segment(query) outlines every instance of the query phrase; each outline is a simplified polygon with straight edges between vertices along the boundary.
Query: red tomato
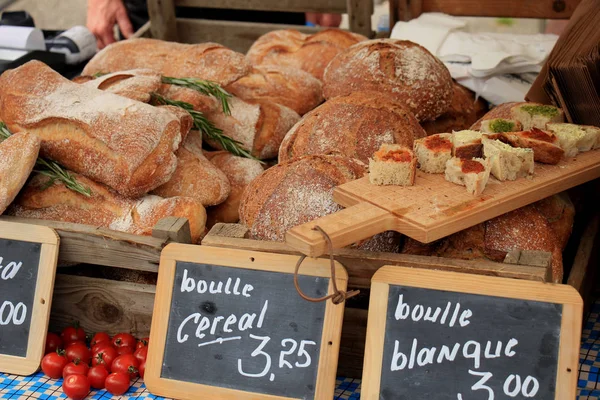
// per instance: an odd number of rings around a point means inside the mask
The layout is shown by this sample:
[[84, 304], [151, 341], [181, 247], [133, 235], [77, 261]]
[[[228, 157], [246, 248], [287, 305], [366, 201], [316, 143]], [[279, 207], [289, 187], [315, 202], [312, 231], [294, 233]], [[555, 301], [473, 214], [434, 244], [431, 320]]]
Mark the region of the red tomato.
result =
[[128, 375], [131, 379], [135, 379], [138, 375], [138, 371], [139, 363], [135, 357], [131, 354], [125, 354], [117, 357], [113, 362], [111, 368], [111, 372], [120, 372]]
[[97, 365], [90, 368], [87, 375], [90, 382], [91, 387], [95, 389], [105, 389], [105, 381], [109, 374], [105, 367], [101, 365]]
[[119, 356], [116, 350], [111, 346], [107, 346], [102, 348], [97, 352], [93, 354], [92, 362], [92, 366], [96, 366], [99, 365], [105, 367], [110, 373], [111, 369], [112, 362]]
[[114, 349], [114, 347], [111, 342], [100, 342], [93, 346], [92, 347], [92, 354], [94, 354], [108, 347]]
[[[113, 346], [119, 350], [119, 348], [123, 347], [127, 347], [131, 348], [131, 352], [132, 354], [136, 346], [136, 340], [131, 334], [125, 333], [119, 333], [113, 337], [112, 342]], [[122, 354], [124, 353], [119, 353]]]
[[67, 364], [64, 368], [62, 374], [63, 378], [65, 378], [71, 375], [77, 374], [82, 375], [87, 375], [89, 369], [88, 365], [82, 362], [76, 361]]
[[42, 371], [49, 377], [54, 379], [58, 379], [62, 377], [62, 372], [64, 367], [68, 364], [68, 360], [64, 354], [64, 351], [59, 351], [47, 354], [43, 358], [41, 364]]
[[137, 342], [136, 349], [138, 349], [142, 347], [147, 347], [149, 342], [149, 338], [144, 338], [142, 339], [141, 339]]
[[45, 351], [44, 354], [47, 354], [53, 352], [62, 347], [63, 344], [61, 339], [60, 336], [54, 333], [48, 332], [46, 339]]
[[90, 345], [90, 347], [94, 347], [96, 344], [104, 342], [110, 342], [110, 337], [107, 333], [101, 332], [95, 334], [91, 340]]
[[106, 390], [110, 393], [114, 395], [121, 395], [125, 393], [129, 389], [130, 385], [130, 380], [128, 374], [122, 373], [112, 373], [105, 379], [105, 384]]
[[86, 375], [69, 375], [63, 382], [63, 392], [70, 398], [74, 400], [83, 400], [87, 396], [90, 391], [90, 384], [89, 380]]
[[61, 338], [64, 344], [72, 343], [79, 340], [85, 343], [86, 338], [85, 331], [76, 324], [75, 326], [68, 327], [63, 330], [61, 334]]
[[138, 361], [138, 362], [141, 366], [141, 363], [146, 361], [148, 351], [148, 347], [142, 347], [135, 351], [134, 356]]
[[77, 360], [81, 362], [89, 365], [91, 361], [91, 352], [85, 344], [79, 343], [75, 343], [66, 348], [66, 356], [69, 361], [73, 361]]
[[117, 347], [116, 350], [119, 355], [129, 354], [133, 354], [135, 349], [128, 346], [124, 346], [120, 347]]
[[85, 342], [78, 340], [76, 341], [65, 343], [63, 343], [63, 348], [65, 349], [75, 344], [77, 344], [82, 345], [87, 347], [85, 343]]
[[146, 361], [145, 361], [141, 363], [139, 367], [139, 374], [142, 379], [144, 378], [145, 372], [145, 367]]

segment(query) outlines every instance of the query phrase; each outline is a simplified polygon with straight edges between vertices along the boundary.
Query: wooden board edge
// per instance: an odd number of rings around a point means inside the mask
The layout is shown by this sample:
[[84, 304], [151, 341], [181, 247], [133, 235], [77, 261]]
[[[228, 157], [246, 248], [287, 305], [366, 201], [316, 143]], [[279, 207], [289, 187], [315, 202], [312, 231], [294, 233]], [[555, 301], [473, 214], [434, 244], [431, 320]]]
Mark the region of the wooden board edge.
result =
[[49, 227], [30, 224], [2, 221], [0, 221], [0, 232], [8, 232], [8, 237], [2, 236], [2, 238], [36, 243], [58, 245], [59, 240], [59, 236], [55, 230]]
[[583, 315], [583, 300], [578, 304], [563, 304], [561, 327], [556, 383], [556, 400], [567, 399], [576, 398], [578, 375], [580, 341]]

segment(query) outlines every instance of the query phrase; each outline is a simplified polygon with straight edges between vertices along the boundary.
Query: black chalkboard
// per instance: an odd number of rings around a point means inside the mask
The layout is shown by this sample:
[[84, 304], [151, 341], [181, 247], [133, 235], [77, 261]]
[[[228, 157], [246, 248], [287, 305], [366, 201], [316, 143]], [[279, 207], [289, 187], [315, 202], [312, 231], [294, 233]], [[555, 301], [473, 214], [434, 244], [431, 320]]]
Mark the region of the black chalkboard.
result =
[[[177, 261], [176, 265], [163, 361], [160, 374], [161, 378], [291, 398], [314, 399], [326, 303], [310, 303], [300, 298], [294, 289], [292, 274]], [[328, 292], [329, 278], [306, 276], [299, 276], [299, 283], [309, 296], [320, 297]], [[209, 293], [211, 289], [222, 293]], [[200, 325], [203, 329], [196, 334]]]
[[[29, 336], [33, 312], [40, 259], [41, 244], [9, 239], [0, 239], [0, 355], [26, 357], [29, 344]], [[42, 337], [46, 332], [41, 332]]]

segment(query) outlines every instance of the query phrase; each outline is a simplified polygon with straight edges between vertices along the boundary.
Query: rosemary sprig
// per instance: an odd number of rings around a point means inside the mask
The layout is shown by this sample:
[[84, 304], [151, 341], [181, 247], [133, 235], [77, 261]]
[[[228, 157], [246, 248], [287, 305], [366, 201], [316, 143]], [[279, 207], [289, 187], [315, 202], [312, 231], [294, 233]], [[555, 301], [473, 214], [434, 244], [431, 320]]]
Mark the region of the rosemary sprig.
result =
[[[46, 188], [51, 186], [56, 180], [60, 181], [69, 189], [86, 196], [90, 197], [92, 193], [89, 187], [87, 187], [78, 182], [67, 170], [63, 169], [60, 165], [53, 161], [48, 161], [40, 157], [38, 157], [36, 161], [36, 167], [34, 171], [38, 172], [50, 178], [49, 182], [47, 183]], [[0, 143], [12, 135], [11, 134], [6, 126], [3, 122], [0, 122]]]
[[184, 87], [195, 90], [202, 94], [215, 97], [221, 104], [223, 112], [227, 115], [231, 114], [228, 101], [231, 96], [231, 94], [226, 91], [218, 84], [211, 81], [192, 78], [179, 78], [163, 76], [161, 81], [164, 83]]
[[263, 163], [262, 161], [252, 156], [250, 152], [242, 147], [242, 143], [229, 137], [224, 135], [222, 130], [218, 128], [200, 112], [193, 109], [193, 105], [186, 102], [168, 99], [156, 93], [152, 93], [152, 98], [154, 102], [163, 105], [169, 105], [179, 107], [189, 112], [193, 119], [194, 128], [196, 129], [209, 138], [218, 142], [223, 149], [237, 156], [253, 159]]

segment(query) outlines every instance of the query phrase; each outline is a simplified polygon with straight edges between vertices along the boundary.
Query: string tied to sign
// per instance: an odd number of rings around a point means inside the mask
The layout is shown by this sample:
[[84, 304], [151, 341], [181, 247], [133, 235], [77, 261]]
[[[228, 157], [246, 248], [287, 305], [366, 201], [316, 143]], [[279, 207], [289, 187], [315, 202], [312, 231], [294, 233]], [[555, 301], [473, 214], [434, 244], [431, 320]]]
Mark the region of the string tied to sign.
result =
[[302, 291], [299, 285], [298, 278], [298, 274], [300, 267], [306, 256], [302, 254], [296, 265], [294, 276], [294, 285], [299, 295], [305, 300], [312, 302], [323, 302], [331, 299], [334, 304], [340, 304], [344, 302], [348, 299], [359, 294], [359, 290], [355, 290], [347, 292], [342, 290], [339, 290], [337, 286], [335, 262], [333, 252], [333, 245], [331, 239], [323, 229], [318, 226], [312, 227], [312, 229], [320, 232], [323, 236], [327, 243], [330, 261], [331, 271], [331, 276], [333, 289], [333, 293], [319, 298], [315, 298], [308, 296], [304, 293]]

